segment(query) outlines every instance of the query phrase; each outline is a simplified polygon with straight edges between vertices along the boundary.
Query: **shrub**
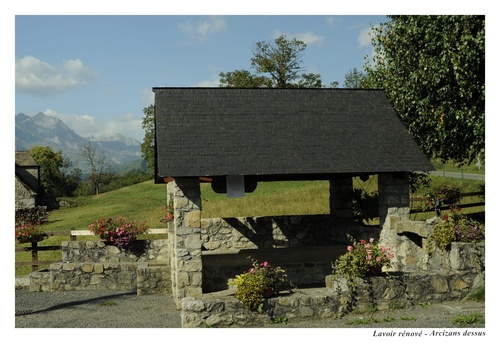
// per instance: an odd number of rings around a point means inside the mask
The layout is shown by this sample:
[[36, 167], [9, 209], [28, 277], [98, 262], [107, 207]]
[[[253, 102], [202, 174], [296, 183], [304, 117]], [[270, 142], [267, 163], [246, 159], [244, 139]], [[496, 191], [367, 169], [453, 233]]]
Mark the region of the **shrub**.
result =
[[431, 209], [435, 210], [439, 215], [441, 207], [446, 205], [452, 208], [456, 206], [460, 202], [461, 198], [461, 193], [459, 189], [455, 187], [448, 186], [440, 187], [432, 188], [428, 189], [424, 195], [423, 210]]
[[116, 246], [126, 248], [130, 248], [136, 240], [138, 235], [147, 233], [147, 226], [144, 224], [137, 224], [123, 216], [119, 216], [118, 218], [103, 218], [94, 222], [89, 225], [89, 230], [100, 237], [105, 242], [110, 243]]
[[38, 206], [31, 208], [23, 208], [15, 210], [15, 221], [16, 225], [20, 225], [30, 223], [42, 223], [47, 221], [48, 216], [47, 212], [47, 208], [43, 206]]
[[485, 239], [485, 229], [483, 225], [476, 221], [467, 217], [456, 210], [451, 210], [444, 215], [442, 220], [436, 225], [433, 232], [430, 237], [432, 242], [440, 249], [445, 250], [449, 248], [452, 242], [479, 242]]
[[266, 293], [269, 292], [266, 296], [270, 296], [284, 290], [291, 290], [293, 286], [289, 280], [285, 271], [285, 270], [278, 266], [273, 266], [267, 261], [260, 263], [256, 260], [252, 260], [252, 267], [241, 274], [237, 275], [235, 279], [229, 282], [229, 285], [237, 285], [237, 290], [234, 296], [239, 300], [248, 308], [252, 310], [260, 310]]
[[382, 246], [371, 237], [368, 242], [364, 240], [358, 242], [350, 236], [348, 236], [353, 243], [347, 247], [347, 253], [337, 258], [332, 267], [333, 267], [333, 273], [347, 276], [350, 278], [366, 276], [370, 271], [370, 270], [385, 267], [390, 267], [391, 263], [390, 261], [394, 256], [388, 248]]

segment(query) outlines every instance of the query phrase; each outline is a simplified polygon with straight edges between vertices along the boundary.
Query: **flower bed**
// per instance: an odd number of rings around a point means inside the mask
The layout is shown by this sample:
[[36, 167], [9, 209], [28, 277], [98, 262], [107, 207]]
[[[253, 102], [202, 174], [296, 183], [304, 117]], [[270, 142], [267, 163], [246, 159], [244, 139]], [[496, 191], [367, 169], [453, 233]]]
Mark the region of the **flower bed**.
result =
[[352, 244], [347, 247], [347, 253], [346, 253], [338, 258], [333, 265], [333, 269], [334, 273], [352, 277], [361, 277], [379, 270], [381, 271], [383, 267], [391, 267], [391, 259], [395, 256], [390, 251], [390, 249], [380, 245], [372, 237], [368, 241], [364, 240], [357, 241], [350, 237]]
[[124, 248], [130, 248], [136, 240], [139, 234], [145, 234], [148, 228], [145, 223], [139, 224], [129, 220], [125, 216], [120, 216], [117, 218], [103, 218], [94, 222], [89, 225], [89, 230], [100, 237], [103, 242]]
[[28, 243], [39, 242], [49, 237], [44, 231], [40, 229], [38, 225], [33, 223], [25, 223], [23, 224], [17, 224], [15, 228], [15, 236], [19, 243], [23, 244]]

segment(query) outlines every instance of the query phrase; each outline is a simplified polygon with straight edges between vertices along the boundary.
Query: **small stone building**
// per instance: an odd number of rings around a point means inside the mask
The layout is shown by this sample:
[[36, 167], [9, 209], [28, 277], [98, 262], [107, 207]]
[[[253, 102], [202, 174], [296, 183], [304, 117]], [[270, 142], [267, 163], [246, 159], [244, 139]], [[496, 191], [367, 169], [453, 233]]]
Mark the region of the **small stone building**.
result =
[[40, 171], [40, 167], [33, 158], [27, 151], [15, 151], [15, 209], [30, 208], [37, 206], [37, 197], [40, 185], [39, 175]]
[[330, 185], [330, 217], [334, 220], [347, 220], [352, 217], [352, 178], [356, 176], [365, 177], [376, 174], [379, 181], [379, 211], [381, 226], [390, 208], [410, 207], [408, 172], [433, 170], [434, 168], [404, 127], [382, 90], [327, 89], [225, 88], [176, 88], [154, 87], [156, 136], [155, 141], [156, 183], [167, 183], [167, 196], [174, 201], [174, 219], [169, 229], [172, 250], [171, 264], [174, 299], [201, 295], [203, 278], [200, 182], [210, 182], [214, 191], [226, 193], [230, 196], [241, 196], [256, 189], [258, 183], [267, 181], [328, 180]]

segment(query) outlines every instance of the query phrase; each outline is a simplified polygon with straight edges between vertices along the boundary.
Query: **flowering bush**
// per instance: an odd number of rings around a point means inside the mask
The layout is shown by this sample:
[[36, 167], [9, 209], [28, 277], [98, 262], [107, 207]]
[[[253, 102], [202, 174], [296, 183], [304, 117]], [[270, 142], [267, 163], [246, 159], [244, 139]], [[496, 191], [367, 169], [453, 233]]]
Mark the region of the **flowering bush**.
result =
[[434, 209], [439, 215], [440, 211], [440, 207], [446, 205], [450, 206], [452, 208], [460, 202], [461, 196], [460, 190], [452, 187], [444, 186], [445, 187], [433, 188], [428, 190], [424, 195], [424, 200], [423, 209]]
[[457, 210], [451, 210], [444, 215], [442, 220], [435, 227], [430, 240], [439, 248], [443, 250], [447, 249], [450, 246], [451, 242], [477, 242], [485, 239], [485, 229], [483, 225], [476, 221], [468, 218]]
[[252, 310], [259, 310], [266, 294], [266, 292], [270, 292], [269, 296], [284, 290], [291, 290], [293, 286], [289, 280], [285, 271], [280, 266], [274, 267], [267, 261], [260, 263], [256, 260], [252, 260], [252, 267], [241, 274], [237, 275], [235, 279], [229, 282], [229, 285], [237, 285], [237, 290], [235, 295], [237, 299], [244, 303], [246, 307]]
[[38, 224], [30, 223], [25, 223], [23, 224], [17, 224], [15, 228], [15, 236], [19, 243], [39, 242], [49, 237], [47, 234], [39, 228]]
[[394, 256], [394, 254], [390, 252], [390, 249], [379, 245], [373, 238], [370, 238], [368, 242], [365, 240], [361, 240], [358, 242], [350, 236], [349, 237], [353, 243], [347, 247], [347, 252], [336, 260], [332, 267], [335, 274], [339, 274], [351, 277], [362, 277], [367, 275], [371, 270], [380, 269], [383, 267], [390, 267], [391, 263], [390, 261]]
[[148, 228], [144, 223], [139, 225], [123, 216], [119, 216], [117, 219], [109, 218], [103, 218], [94, 222], [89, 225], [89, 230], [100, 237], [104, 241], [119, 247], [128, 248], [136, 241], [138, 234], [145, 234]]
[[160, 220], [160, 222], [165, 223], [167, 223], [173, 220], [174, 208], [173, 200], [171, 199], [168, 204], [168, 205], [163, 208], [163, 209], [165, 213], [164, 217]]

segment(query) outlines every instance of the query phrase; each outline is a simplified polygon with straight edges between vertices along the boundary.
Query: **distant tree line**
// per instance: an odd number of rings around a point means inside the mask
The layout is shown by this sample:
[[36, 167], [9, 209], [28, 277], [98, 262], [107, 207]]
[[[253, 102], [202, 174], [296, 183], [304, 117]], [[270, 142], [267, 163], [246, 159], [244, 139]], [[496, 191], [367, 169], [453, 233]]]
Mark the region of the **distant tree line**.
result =
[[63, 197], [68, 197], [92, 195], [106, 192], [117, 189], [137, 183], [143, 182], [151, 179], [150, 175], [146, 172], [141, 170], [135, 171], [129, 171], [121, 174], [114, 172], [109, 164], [109, 158], [106, 157], [89, 141], [81, 147], [81, 153], [90, 167], [90, 172], [88, 176], [83, 176], [82, 171], [78, 168], [73, 167], [73, 164], [69, 158], [65, 157], [61, 151], [54, 152], [51, 147], [45, 146], [33, 146], [28, 152], [38, 164], [40, 168], [40, 190], [39, 197], [42, 203], [52, 203], [57, 199]]

